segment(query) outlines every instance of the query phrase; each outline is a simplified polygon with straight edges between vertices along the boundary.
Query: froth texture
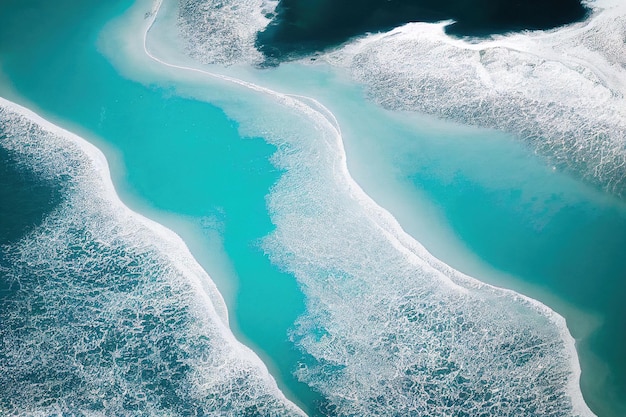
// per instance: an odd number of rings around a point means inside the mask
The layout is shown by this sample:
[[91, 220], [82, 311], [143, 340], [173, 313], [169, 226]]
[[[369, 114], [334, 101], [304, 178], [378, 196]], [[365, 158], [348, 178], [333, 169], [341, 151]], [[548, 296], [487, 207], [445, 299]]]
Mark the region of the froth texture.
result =
[[335, 128], [322, 114], [300, 106], [315, 122], [307, 131], [315, 133], [280, 147], [275, 162], [288, 170], [275, 187], [268, 201], [277, 230], [264, 242], [272, 260], [297, 276], [307, 298], [307, 311], [298, 321], [290, 336], [305, 355], [296, 372], [299, 379], [320, 391], [327, 401], [322, 405], [323, 414], [337, 416], [446, 415], [455, 416], [592, 416], [583, 401], [577, 386], [578, 376], [577, 359], [563, 319], [541, 305], [514, 293], [484, 285], [451, 269], [435, 259], [403, 232], [389, 215], [373, 203], [348, 176], [342, 149]]
[[303, 415], [300, 411], [283, 396], [259, 359], [249, 350], [237, 342], [229, 331], [223, 301], [206, 275], [173, 233], [131, 212], [119, 202], [107, 180], [108, 171], [101, 155], [84, 153], [91, 147], [61, 135], [17, 112], [16, 107], [3, 105], [0, 109], [0, 146], [9, 150], [38, 176], [63, 182], [63, 197], [59, 206], [17, 243], [0, 247], [0, 324], [0, 414], [10, 416], [164, 416], [183, 415], [206, 416], [274, 416]]
[[262, 61], [262, 55], [254, 48], [254, 42], [257, 32], [261, 30], [267, 25], [275, 7], [275, 3], [270, 0], [231, 0], [217, 1], [179, 0], [178, 24], [186, 46], [187, 53], [192, 57], [202, 63], [211, 64], [258, 63]]
[[337, 2], [329, 0], [280, 0], [276, 9], [276, 15], [268, 26], [257, 36], [257, 46], [265, 55], [268, 60], [282, 60], [317, 52], [342, 43], [353, 37], [373, 32], [386, 31], [409, 22], [435, 22], [445, 20], [455, 20], [446, 30], [457, 35], [476, 35], [483, 36], [492, 34], [533, 29], [549, 29], [585, 18], [586, 10], [579, 0], [528, 0], [524, 1], [488, 0], [461, 1], [457, 0], [366, 0]]
[[[588, 16], [585, 21], [556, 29], [462, 40], [448, 36], [446, 30], [461, 33], [475, 24], [461, 21], [450, 27], [451, 21], [437, 24], [411, 23], [388, 32], [358, 38], [322, 56], [326, 62], [348, 69], [354, 78], [366, 86], [370, 98], [388, 109], [416, 111], [463, 123], [502, 130], [512, 133], [545, 159], [555, 169], [564, 170], [619, 197], [626, 196], [626, 32], [625, 6], [616, 0], [601, 0], [571, 5], [572, 18], [559, 23], [573, 22]], [[289, 57], [306, 55], [347, 38], [342, 18], [332, 24], [334, 13], [342, 13], [364, 24], [370, 22], [358, 13], [350, 15], [350, 6], [321, 2], [308, 6], [301, 2], [273, 4], [246, 2], [236, 7], [229, 3], [201, 2], [186, 0], [181, 2], [179, 29], [192, 57], [203, 63], [245, 63], [278, 62]], [[261, 31], [255, 44], [265, 58], [254, 48], [254, 31]], [[445, 14], [433, 13], [431, 21], [445, 18]], [[395, 21], [377, 29], [388, 29], [402, 22]], [[317, 31], [317, 25], [328, 25], [333, 30]], [[387, 1], [382, 7], [402, 8]], [[552, 14], [566, 13], [556, 5]], [[226, 30], [220, 29], [224, 22], [231, 22]], [[529, 25], [526, 29], [551, 27]], [[381, 18], [388, 15], [374, 13]]]
[[443, 31], [443, 25], [410, 24], [383, 35], [374, 35], [356, 42], [328, 55], [329, 62], [349, 69], [355, 79], [365, 84], [371, 98], [386, 108], [417, 111], [464, 123], [503, 130], [512, 133], [543, 157], [556, 169], [565, 170], [620, 197], [626, 196], [626, 52], [626, 22], [623, 5], [606, 2], [598, 2], [589, 21], [551, 32], [537, 32], [499, 37], [485, 41], [461, 41], [450, 38]]
[[[295, 372], [298, 378], [324, 395], [321, 414], [333, 416], [402, 416], [406, 415], [495, 416], [593, 416], [583, 401], [578, 382], [580, 371], [573, 343], [562, 318], [543, 305], [509, 291], [488, 286], [463, 275], [433, 258], [423, 247], [404, 232], [390, 214], [375, 204], [349, 176], [340, 130], [331, 112], [312, 99], [282, 94], [247, 83], [250, 88], [267, 95], [272, 102], [257, 109], [235, 112], [242, 131], [251, 136], [260, 134], [278, 149], [273, 161], [284, 173], [267, 199], [275, 230], [262, 244], [271, 260], [296, 277], [306, 297], [306, 311], [291, 331], [291, 340], [304, 354]], [[351, 67], [357, 75], [375, 71], [369, 64], [412, 72], [414, 62], [397, 60], [404, 49], [393, 50], [395, 35], [390, 42], [376, 45], [388, 60], [368, 61], [367, 53], [360, 56], [347, 48], [327, 57], [330, 62]], [[442, 82], [453, 76], [441, 70], [442, 59], [431, 62]], [[409, 96], [414, 86], [410, 80], [403, 86]], [[440, 56], [453, 62], [457, 55], [448, 56], [444, 49]], [[389, 95], [400, 100], [405, 96], [395, 92]], [[366, 83], [377, 79], [363, 77]], [[453, 89], [442, 84], [443, 91]], [[358, 65], [360, 59], [369, 63]]]

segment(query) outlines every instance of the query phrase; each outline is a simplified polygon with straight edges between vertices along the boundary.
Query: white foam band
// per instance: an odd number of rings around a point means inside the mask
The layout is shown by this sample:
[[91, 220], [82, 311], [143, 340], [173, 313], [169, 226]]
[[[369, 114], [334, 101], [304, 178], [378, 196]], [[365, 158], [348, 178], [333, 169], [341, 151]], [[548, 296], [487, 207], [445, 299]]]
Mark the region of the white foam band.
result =
[[[3, 326], [0, 331], [3, 343], [0, 383], [3, 387], [0, 412], [18, 416], [47, 416], [71, 413], [92, 416], [168, 415], [203, 412], [210, 415], [239, 416], [252, 409], [263, 415], [304, 415], [299, 409], [285, 398], [261, 361], [252, 351], [237, 341], [228, 327], [226, 307], [214, 284], [193, 257], [180, 237], [170, 230], [128, 209], [115, 193], [105, 156], [90, 143], [16, 104], [0, 98], [0, 124], [3, 134], [0, 145], [44, 178], [64, 179], [67, 190], [62, 203], [41, 224], [14, 246], [3, 248], [3, 277], [17, 292], [15, 298], [20, 301], [2, 311]], [[45, 309], [33, 308], [43, 302]]]
[[355, 78], [366, 85], [373, 99], [387, 108], [419, 111], [466, 123], [503, 130], [513, 133], [547, 159], [555, 168], [567, 170], [619, 196], [626, 195], [626, 50], [623, 46], [626, 35], [626, 4], [613, 0], [589, 2], [594, 14], [588, 20], [558, 29], [497, 36], [487, 40], [459, 40], [447, 36], [443, 29], [447, 22], [437, 24], [419, 23], [408, 24], [386, 33], [369, 35], [324, 56], [327, 62], [349, 69]]

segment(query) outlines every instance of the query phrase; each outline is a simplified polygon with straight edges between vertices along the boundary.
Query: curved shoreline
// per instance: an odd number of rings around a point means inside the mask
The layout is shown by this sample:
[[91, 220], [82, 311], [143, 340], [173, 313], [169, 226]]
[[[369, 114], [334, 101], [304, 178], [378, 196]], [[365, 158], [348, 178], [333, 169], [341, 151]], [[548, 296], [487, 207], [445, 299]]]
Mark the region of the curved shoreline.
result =
[[[176, 258], [189, 257], [196, 263], [189, 265], [180, 262], [180, 266], [189, 271], [195, 270], [191, 275], [195, 276], [199, 272], [206, 273], [195, 260], [181, 237], [173, 231], [158, 223], [132, 210], [123, 203], [116, 192], [112, 181], [108, 162], [100, 149], [85, 139], [47, 120], [38, 114], [25, 107], [4, 98], [0, 96], [0, 105], [21, 115], [39, 125], [50, 132], [75, 143], [93, 164], [96, 173], [100, 178], [108, 194], [107, 198], [114, 205], [120, 207], [129, 212], [135, 221], [153, 231], [166, 242], [172, 243], [173, 247], [179, 248], [179, 252], [174, 254]], [[224, 301], [216, 286], [207, 274], [211, 286], [209, 294], [203, 291], [209, 299], [212, 306], [223, 325], [228, 327], [228, 312]], [[195, 284], [200, 289], [204, 287], [199, 278]]]
[[[475, 288], [487, 288], [501, 291], [514, 299], [529, 305], [535, 310], [549, 319], [558, 328], [570, 359], [570, 367], [572, 374], [569, 380], [568, 389], [573, 405], [584, 414], [593, 415], [583, 398], [580, 386], [580, 377], [581, 371], [574, 339], [571, 335], [563, 317], [541, 302], [509, 289], [493, 286], [455, 270], [432, 256], [418, 241], [407, 233], [392, 215], [373, 200], [350, 175], [347, 164], [347, 157], [338, 123], [332, 112], [314, 98], [297, 95], [285, 94], [242, 80], [225, 75], [213, 73], [197, 68], [169, 63], [152, 54], [147, 45], [147, 37], [157, 18], [164, 0], [156, 0], [153, 4], [149, 22], [143, 33], [143, 48], [146, 55], [152, 60], [169, 68], [193, 72], [239, 85], [261, 93], [269, 95], [281, 103], [300, 111], [322, 128], [331, 129], [336, 142], [327, 144], [338, 151], [341, 164], [340, 178], [347, 184], [352, 194], [362, 205], [369, 214], [383, 236], [412, 262], [427, 261], [429, 265], [439, 271], [442, 283], [468, 290], [464, 285]], [[318, 110], [304, 102], [310, 101]]]
[[172, 263], [185, 276], [209, 314], [209, 319], [215, 323], [219, 333], [236, 351], [236, 355], [242, 358], [258, 369], [259, 375], [266, 384], [266, 388], [278, 399], [282, 401], [293, 410], [301, 415], [305, 415], [299, 407], [285, 397], [283, 393], [278, 387], [275, 380], [263, 362], [253, 350], [237, 340], [229, 326], [228, 311], [223, 298], [213, 281], [191, 253], [185, 242], [177, 233], [161, 224], [132, 210], [122, 202], [114, 187], [108, 163], [102, 151], [85, 139], [47, 120], [43, 117], [29, 109], [0, 96], [0, 106], [34, 124], [41, 127], [45, 131], [50, 133], [77, 146], [80, 152], [85, 155], [96, 179], [100, 182], [104, 190], [104, 199], [110, 203], [113, 209], [122, 210], [132, 222], [144, 227], [156, 236], [156, 240], [149, 242], [155, 245], [159, 253]]

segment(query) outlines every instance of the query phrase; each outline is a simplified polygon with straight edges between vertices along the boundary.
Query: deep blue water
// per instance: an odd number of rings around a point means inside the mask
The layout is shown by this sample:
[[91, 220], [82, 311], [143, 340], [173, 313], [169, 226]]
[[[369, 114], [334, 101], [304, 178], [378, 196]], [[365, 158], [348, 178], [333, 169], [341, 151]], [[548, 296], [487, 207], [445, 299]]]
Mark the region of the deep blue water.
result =
[[[31, 171], [27, 165], [19, 163], [19, 159], [15, 158], [10, 151], [0, 147], [0, 244], [11, 244], [37, 226], [52, 209], [57, 206], [61, 198], [61, 184], [57, 182], [47, 181]], [[0, 135], [2, 135], [2, 127], [0, 123]]]
[[298, 0], [280, 0], [271, 24], [257, 36], [257, 48], [265, 54], [269, 63], [293, 56], [300, 56], [323, 50], [346, 41], [352, 37], [371, 32], [384, 31], [411, 22], [433, 22], [452, 19], [456, 22], [445, 29], [449, 34], [459, 36], [479, 36], [533, 29], [549, 29], [584, 19], [589, 10], [578, 0], [534, 0], [520, 1], [498, 0], [479, 0], [475, 1], [453, 0], [440, 1], [430, 0], [368, 0], [364, 1]]

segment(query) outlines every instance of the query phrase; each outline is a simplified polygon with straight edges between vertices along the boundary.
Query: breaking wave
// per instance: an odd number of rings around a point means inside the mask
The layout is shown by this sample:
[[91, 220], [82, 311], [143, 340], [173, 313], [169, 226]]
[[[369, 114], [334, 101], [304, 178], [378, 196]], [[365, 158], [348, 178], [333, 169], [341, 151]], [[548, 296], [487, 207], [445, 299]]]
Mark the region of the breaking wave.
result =
[[[488, 39], [459, 39], [448, 36], [443, 30], [449, 23], [411, 23], [386, 33], [369, 35], [322, 56], [326, 62], [349, 70], [354, 79], [365, 85], [372, 100], [389, 109], [418, 111], [463, 123], [502, 130], [514, 134], [556, 169], [567, 171], [619, 197], [626, 197], [626, 50], [626, 5], [618, 0], [596, 0], [585, 3], [592, 11], [591, 16], [583, 22], [548, 31], [529, 31], [517, 34], [495, 35]], [[254, 47], [254, 32], [266, 27], [276, 5], [250, 1], [234, 9], [230, 3], [181, 0], [179, 29], [192, 57], [201, 63], [260, 63], [262, 57]], [[234, 29], [222, 30], [225, 21]]]
[[243, 62], [251, 64], [261, 63], [264, 59], [261, 53], [256, 50], [254, 45], [257, 32], [266, 27], [273, 15], [278, 0], [210, 0], [206, 1], [190, 0], [179, 0], [178, 23], [187, 52], [194, 59], [205, 64], [222, 64], [226, 65]]
[[162, 416], [181, 415], [232, 416], [255, 415], [271, 416], [304, 415], [301, 411], [284, 397], [265, 367], [252, 351], [237, 342], [229, 329], [225, 305], [214, 284], [193, 258], [180, 238], [169, 230], [131, 211], [122, 204], [115, 193], [104, 156], [95, 148], [76, 136], [53, 125], [26, 109], [0, 98], [0, 146], [9, 151], [37, 175], [63, 184], [63, 201], [43, 222], [14, 245], [0, 247], [0, 278], [8, 291], [0, 301], [0, 414], [10, 416]]
[[[307, 311], [295, 324], [290, 338], [306, 355], [296, 371], [298, 378], [323, 394], [327, 401], [323, 411], [328, 415], [355, 416], [423, 415], [554, 416], [591, 416], [578, 388], [579, 368], [573, 341], [562, 318], [541, 304], [513, 292], [492, 287], [465, 276], [432, 257], [423, 247], [404, 232], [390, 214], [375, 204], [349, 176], [340, 134], [329, 115], [295, 97], [289, 105], [309, 118], [305, 124], [300, 123], [299, 132], [286, 135], [285, 129], [272, 141], [280, 149], [273, 161], [286, 172], [272, 190], [268, 202], [276, 230], [265, 241], [264, 247], [274, 262], [296, 276], [307, 299]], [[271, 132], [271, 126], [263, 124], [262, 130]]]
[[[278, 148], [272, 160], [284, 173], [267, 198], [275, 230], [262, 244], [273, 262], [295, 275], [306, 297], [307, 309], [291, 331], [291, 340], [304, 353], [295, 375], [325, 396], [324, 414], [346, 416], [381, 415], [593, 416], [583, 400], [578, 383], [580, 371], [573, 341], [562, 318], [542, 304], [518, 294], [481, 283], [454, 270], [431, 256], [419, 243], [405, 233], [393, 217], [368, 197], [349, 175], [340, 129], [331, 112], [312, 99], [282, 94], [251, 83], [164, 61], [146, 51], [150, 59], [180, 72], [191, 71], [251, 89], [272, 105], [258, 106], [253, 113], [240, 101], [225, 110], [242, 125], [242, 132], [263, 137]], [[97, 410], [100, 405], [80, 404], [82, 398], [92, 399], [97, 386], [106, 393], [113, 383], [123, 387], [133, 401], [148, 410], [195, 411], [179, 407], [210, 405], [228, 415], [248, 414], [273, 415], [298, 412], [279, 392], [263, 366], [226, 329], [219, 295], [198, 301], [197, 276], [209, 281], [198, 267], [197, 275], [162, 255], [173, 251], [160, 249], [152, 238], [153, 228], [127, 225], [137, 217], [94, 191], [110, 186], [97, 181], [87, 168], [77, 173], [76, 189], [67, 203], [11, 252], [12, 264], [4, 268], [22, 289], [14, 269], [32, 268], [38, 278], [52, 270], [45, 251], [54, 250], [54, 259], [63, 259], [80, 271], [92, 272], [101, 251], [118, 251], [102, 269], [118, 277], [120, 268], [136, 268], [129, 285], [91, 275], [60, 272], [65, 284], [37, 278], [22, 296], [64, 301], [52, 305], [50, 330], [18, 324], [23, 312], [8, 316], [36, 359], [25, 361], [42, 383], [15, 387], [5, 406], [14, 406], [30, 388], [27, 403], [46, 411], [52, 408], [41, 395], [52, 387], [65, 393], [59, 408], [71, 403]], [[80, 343], [67, 346], [72, 354], [53, 358], [81, 382], [82, 396], [69, 391], [55, 374], [45, 376], [36, 355], [49, 347], [44, 340], [53, 340], [53, 346], [66, 346], [65, 333]], [[148, 373], [166, 369], [162, 386], [145, 386], [134, 361], [125, 361], [125, 352], [142, 352], [143, 346], [152, 346], [146, 353]], [[94, 329], [65, 326], [65, 294], [71, 299], [83, 300]], [[17, 344], [9, 344], [6, 374], [19, 372]], [[203, 26], [179, 21], [182, 31], [203, 31]], [[223, 43], [205, 43], [203, 47], [220, 55]], [[42, 164], [53, 149], [28, 156]], [[116, 397], [111, 410], [126, 410], [126, 403]], [[341, 64], [352, 61], [345, 56], [327, 58]], [[160, 351], [173, 343], [175, 354], [167, 355]], [[147, 27], [143, 42], [158, 12], [158, 5]], [[152, 265], [160, 274], [148, 274], [144, 265]], [[160, 326], [156, 332], [151, 328], [152, 315]], [[137, 339], [123, 339], [129, 334], [137, 335]], [[91, 162], [80, 167], [99, 167]]]
[[624, 3], [614, 0], [600, 0], [587, 3], [594, 10], [588, 20], [559, 29], [491, 37], [487, 40], [451, 38], [443, 32], [447, 22], [438, 24], [416, 23], [406, 25], [386, 33], [367, 36], [324, 56], [327, 62], [348, 69], [354, 78], [365, 85], [371, 98], [385, 108], [418, 111], [469, 124], [511, 132], [548, 161], [554, 168], [570, 172], [620, 197], [626, 197], [626, 47], [626, 9]]

